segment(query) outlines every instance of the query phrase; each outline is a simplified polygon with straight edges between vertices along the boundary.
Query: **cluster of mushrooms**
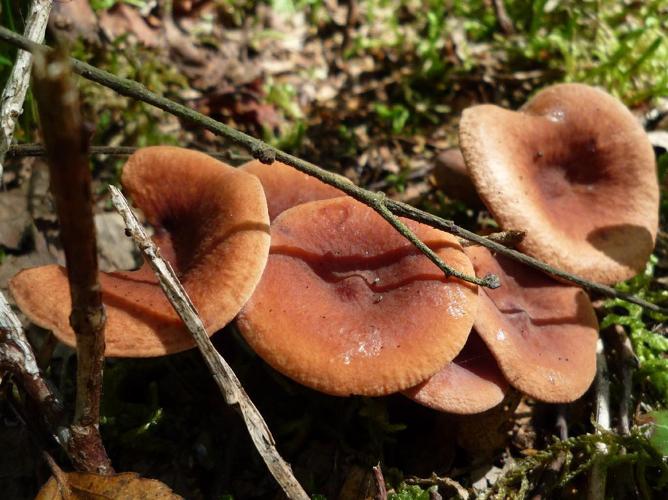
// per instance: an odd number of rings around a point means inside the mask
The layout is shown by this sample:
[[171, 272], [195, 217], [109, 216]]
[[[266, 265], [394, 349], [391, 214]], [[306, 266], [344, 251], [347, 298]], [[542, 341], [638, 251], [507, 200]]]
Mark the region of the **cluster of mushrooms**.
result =
[[[598, 324], [586, 292], [477, 246], [462, 247], [456, 237], [411, 220], [403, 221], [447, 264], [468, 275], [498, 274], [502, 286], [493, 290], [448, 277], [371, 209], [336, 189], [278, 162], [268, 166], [254, 161], [235, 169], [202, 153], [162, 145], [139, 150], [129, 158], [122, 175], [123, 187], [155, 229], [155, 240], [165, 258], [171, 262], [211, 334], [234, 320], [247, 342], [268, 364], [297, 382], [329, 394], [378, 396], [398, 392], [439, 411], [463, 414], [482, 412], [499, 404], [510, 386], [542, 402], [570, 402], [581, 396], [593, 381]], [[557, 268], [606, 284], [626, 279], [641, 271], [653, 248], [658, 222], [658, 189], [653, 152], [641, 126], [621, 103], [603, 91], [579, 84], [563, 84], [542, 90], [517, 113], [487, 104], [466, 109], [460, 125], [460, 147], [476, 191], [502, 228], [527, 232], [518, 249]], [[115, 357], [160, 356], [195, 346], [146, 265], [137, 271], [101, 274], [100, 279], [107, 315], [105, 355]], [[36, 324], [53, 332], [61, 341], [73, 347], [76, 338], [69, 324], [70, 297], [65, 270], [55, 265], [24, 270], [13, 278], [9, 287], [20, 309]]]

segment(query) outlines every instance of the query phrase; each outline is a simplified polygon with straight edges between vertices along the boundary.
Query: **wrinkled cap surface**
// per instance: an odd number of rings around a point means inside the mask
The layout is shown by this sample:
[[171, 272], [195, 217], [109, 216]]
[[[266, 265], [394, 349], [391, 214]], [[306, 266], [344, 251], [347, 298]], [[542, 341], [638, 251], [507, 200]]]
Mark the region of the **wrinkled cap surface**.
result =
[[[204, 154], [174, 147], [158, 146], [140, 149], [128, 159], [122, 174], [122, 185], [156, 230], [155, 240], [165, 258], [171, 263], [211, 334], [232, 320], [252, 293], [266, 264], [269, 247], [269, 221], [263, 190], [256, 177], [239, 171]], [[107, 314], [105, 355], [125, 357], [157, 356], [192, 348], [195, 344], [161, 290], [151, 269], [146, 264], [136, 272], [100, 273], [100, 283]], [[64, 343], [75, 346], [75, 336], [69, 324], [71, 301], [65, 270], [55, 265], [23, 270], [11, 280], [10, 288], [20, 308], [34, 323], [51, 330]]]
[[[240, 169], [259, 177], [265, 192], [270, 218], [272, 221], [282, 212], [292, 207], [306, 202], [333, 198], [346, 195], [343, 192], [309, 175], [303, 173], [286, 164], [276, 161], [269, 165], [264, 164], [257, 160], [253, 160], [241, 166]], [[345, 178], [341, 177], [345, 181], [349, 181]]]
[[657, 230], [659, 193], [653, 151], [646, 134], [629, 111], [619, 101], [603, 91], [582, 84], [563, 84], [550, 87], [540, 92], [517, 113], [491, 105], [475, 106], [464, 111], [460, 126], [460, 145], [472, 178], [483, 201], [503, 228], [527, 231], [519, 249], [553, 266], [597, 282], [610, 283], [626, 279], [642, 271], [652, 251]]
[[403, 392], [406, 396], [423, 405], [439, 411], [457, 414], [473, 414], [483, 412], [496, 406], [502, 402], [508, 389], [508, 385], [494, 358], [477, 333], [473, 329], [463, 349], [453, 361], [449, 363], [430, 378], [416, 386]]
[[[272, 224], [272, 242], [269, 261], [258, 288], [238, 317], [239, 329], [253, 349], [274, 368], [304, 385], [335, 395], [382, 395], [408, 388], [432, 375], [455, 357], [464, 345], [472, 326], [477, 304], [477, 287], [454, 279], [446, 279], [441, 271], [371, 209], [347, 196], [299, 205], [282, 213]], [[471, 264], [455, 238], [450, 235], [408, 220], [403, 221], [448, 264], [465, 273], [472, 273]]]
[[493, 273], [500, 277], [501, 285], [497, 290], [481, 289], [475, 328], [494, 356], [502, 372], [512, 386], [538, 400], [547, 402], [562, 403], [573, 401], [581, 396], [589, 387], [595, 375], [596, 367], [596, 343], [598, 336], [598, 325], [595, 313], [588, 297], [580, 288], [562, 284], [522, 264], [501, 256], [493, 256], [487, 249], [480, 247], [468, 247], [465, 251], [470, 258], [478, 275]]

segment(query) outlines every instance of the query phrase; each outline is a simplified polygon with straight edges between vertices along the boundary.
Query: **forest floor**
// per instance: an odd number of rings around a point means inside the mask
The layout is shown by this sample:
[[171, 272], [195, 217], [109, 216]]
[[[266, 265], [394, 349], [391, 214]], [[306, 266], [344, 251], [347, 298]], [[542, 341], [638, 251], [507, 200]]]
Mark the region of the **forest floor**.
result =
[[[488, 212], [444, 195], [434, 174], [442, 150], [457, 146], [457, 129], [462, 110], [474, 104], [492, 103], [516, 110], [537, 90], [555, 82], [576, 81], [601, 86], [625, 102], [649, 132], [668, 131], [668, 40], [660, 20], [668, 17], [668, 2], [598, 2], [506, 1], [466, 1], [206, 0], [75, 0], [55, 2], [47, 40], [68, 39], [73, 56], [122, 76], [349, 179], [362, 187], [381, 191], [478, 232], [492, 232], [497, 226]], [[546, 405], [512, 393], [500, 410], [473, 418], [439, 414], [401, 396], [334, 398], [300, 386], [263, 364], [231, 326], [212, 337], [268, 423], [282, 453], [307, 491], [327, 499], [375, 498], [378, 480], [371, 467], [380, 464], [392, 499], [421, 499], [491, 493], [502, 484], [510, 498], [581, 498], [599, 442], [608, 445], [609, 497], [640, 498], [668, 491], [665, 461], [638, 430], [629, 437], [614, 432], [597, 437], [591, 420], [593, 391], [570, 405]], [[281, 498], [281, 494], [253, 446], [237, 413], [225, 406], [197, 351], [148, 360], [116, 359], [106, 362], [101, 431], [115, 469], [158, 479], [186, 498]], [[55, 215], [48, 190], [48, 171], [42, 158], [11, 154], [6, 163], [0, 200], [0, 289], [21, 268], [63, 261]], [[668, 404], [668, 347], [664, 318], [623, 302], [593, 298], [603, 329], [612, 386], [613, 429], [617, 429], [624, 368], [620, 348], [628, 337], [638, 358], [630, 401], [634, 427], [647, 422], [641, 417]], [[227, 162], [236, 166], [250, 159], [248, 153], [189, 123], [82, 79], [81, 88], [85, 117], [95, 125], [92, 145], [141, 147], [156, 144], [171, 144], [224, 154]], [[0, 489], [11, 498], [31, 498], [50, 475], [34, 442], [3, 396], [12, 389], [7, 378], [0, 383], [0, 450], [26, 450], [0, 454]], [[123, 157], [96, 154], [92, 159], [102, 269], [134, 268], [139, 259], [110, 205], [106, 185], [118, 183]], [[664, 201], [657, 250], [645, 274], [619, 286], [657, 303], [668, 304], [668, 250]], [[50, 359], [46, 374], [71, 405], [76, 361], [71, 350], [45, 340], [45, 332], [30, 328], [42, 359]], [[35, 106], [30, 94], [17, 133], [17, 143], [38, 143]], [[22, 31], [26, 2], [2, 2], [1, 25]], [[668, 141], [657, 133], [653, 137], [661, 177], [668, 166]], [[4, 84], [16, 51], [0, 44], [0, 83]]]

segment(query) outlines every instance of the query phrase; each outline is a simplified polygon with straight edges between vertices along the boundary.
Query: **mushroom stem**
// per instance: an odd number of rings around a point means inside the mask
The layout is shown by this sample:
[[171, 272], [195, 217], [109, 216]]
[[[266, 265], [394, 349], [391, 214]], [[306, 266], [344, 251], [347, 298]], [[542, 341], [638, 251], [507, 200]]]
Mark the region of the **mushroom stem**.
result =
[[[276, 159], [339, 189], [359, 201], [370, 206], [375, 194], [351, 183], [342, 181], [339, 176], [320, 168], [313, 164], [269, 146], [265, 143], [183, 105], [149, 91], [140, 83], [119, 77], [78, 60], [71, 58], [74, 71], [83, 77], [113, 90], [122, 95], [143, 101], [182, 119], [195, 123], [218, 135], [226, 138], [250, 151], [255, 157], [269, 163]], [[540, 261], [497, 243], [458, 226], [453, 222], [423, 211], [404, 203], [388, 199], [384, 206], [395, 215], [402, 216], [466, 239], [548, 274], [573, 283], [601, 296], [619, 298], [641, 306], [647, 310], [668, 314], [668, 309], [651, 303], [637, 296], [617, 291], [612, 287], [586, 280], [580, 277], [554, 268]], [[0, 39], [25, 50], [35, 52], [50, 49], [0, 26]]]
[[[602, 338], [597, 341], [597, 371], [595, 383], [595, 400], [594, 404], [595, 420], [597, 427], [597, 433], [610, 430], [610, 383], [608, 375], [608, 368], [605, 356], [605, 348]], [[597, 457], [594, 460], [592, 468], [590, 472], [589, 479], [587, 500], [601, 500], [605, 498], [606, 485], [607, 481], [607, 466], [603, 461], [608, 452], [607, 446], [601, 442], [595, 444]]]
[[78, 90], [68, 57], [61, 50], [36, 54], [34, 72], [34, 92], [39, 112], [42, 136], [46, 147], [51, 180], [51, 189], [54, 196], [60, 228], [60, 236], [65, 254], [72, 301], [72, 307], [69, 319], [77, 339], [77, 379], [75, 413], [71, 429], [72, 435], [70, 445], [74, 451], [76, 466], [85, 471], [107, 474], [114, 473], [99, 433], [100, 408], [105, 342], [104, 338], [105, 316], [98, 278], [97, 248], [93, 215], [93, 200], [91, 188], [91, 176], [87, 153], [89, 132], [81, 118]]
[[248, 396], [232, 369], [214, 347], [199, 315], [169, 263], [165, 261], [132, 212], [126, 200], [117, 188], [109, 186], [114, 206], [123, 218], [128, 232], [144, 255], [145, 259], [154, 271], [167, 298], [191, 334], [223, 396], [227, 404], [239, 410], [255, 445], [270, 471], [289, 499], [305, 499], [309, 498], [292, 473], [290, 466], [277, 451], [274, 439], [264, 419]]
[[632, 410], [631, 404], [633, 396], [633, 377], [639, 363], [638, 359], [633, 349], [630, 338], [622, 325], [615, 325], [614, 329], [617, 357], [618, 368], [622, 386], [622, 393], [619, 405], [618, 428], [618, 432], [623, 435], [629, 435], [631, 426], [630, 417]]

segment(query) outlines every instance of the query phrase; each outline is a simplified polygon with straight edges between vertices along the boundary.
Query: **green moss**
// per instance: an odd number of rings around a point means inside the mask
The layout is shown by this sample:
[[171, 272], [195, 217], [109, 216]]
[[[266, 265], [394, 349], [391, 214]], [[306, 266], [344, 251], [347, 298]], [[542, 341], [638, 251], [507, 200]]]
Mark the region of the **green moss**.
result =
[[[647, 313], [639, 306], [620, 299], [607, 300], [605, 305], [608, 312], [600, 324], [602, 329], [616, 324], [623, 326], [627, 329], [635, 353], [638, 358], [640, 364], [636, 374], [636, 381], [640, 385], [638, 395], [644, 395], [649, 398], [646, 402], [668, 406], [668, 339], [659, 333], [653, 331], [652, 325], [664, 321], [668, 318], [660, 313]], [[648, 263], [644, 272], [632, 279], [617, 286], [620, 291], [635, 294], [644, 299], [656, 304], [664, 304], [668, 302], [668, 290], [663, 289], [657, 290], [652, 287], [657, 259], [653, 256]]]

